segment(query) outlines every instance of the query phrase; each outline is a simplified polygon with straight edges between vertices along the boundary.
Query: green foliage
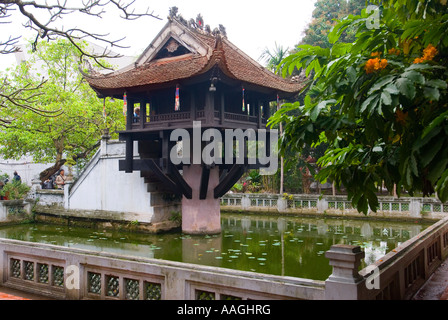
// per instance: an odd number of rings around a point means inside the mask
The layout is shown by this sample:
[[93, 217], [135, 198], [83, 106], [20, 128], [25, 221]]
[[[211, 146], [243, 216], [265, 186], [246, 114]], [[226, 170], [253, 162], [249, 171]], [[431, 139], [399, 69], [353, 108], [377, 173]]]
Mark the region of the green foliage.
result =
[[9, 200], [13, 200], [22, 199], [26, 196], [30, 189], [30, 188], [27, 184], [19, 182], [13, 181], [14, 182], [7, 183], [4, 185], [2, 189], [0, 189], [0, 195], [3, 196], [7, 196]]
[[178, 223], [180, 226], [182, 223], [182, 215], [180, 211], [171, 211], [171, 215], [169, 219], [171, 221]]
[[9, 176], [7, 173], [1, 173], [1, 170], [0, 172], [0, 182], [4, 182], [5, 180], [9, 180], [10, 177]]
[[239, 183], [235, 183], [235, 184], [232, 188], [233, 191], [237, 192], [241, 192], [243, 189], [243, 184]]
[[[416, 191], [428, 196], [436, 191], [441, 201], [448, 201], [448, 126], [447, 97], [448, 11], [446, 1], [398, 0], [394, 1], [382, 1], [380, 27], [369, 29], [366, 24], [369, 18], [364, 9], [360, 15], [349, 15], [336, 24], [328, 36], [332, 48], [322, 48], [306, 45], [299, 46], [299, 50], [283, 60], [282, 72], [284, 76], [302, 68], [312, 77], [302, 103], [298, 102], [288, 104], [271, 118], [270, 125], [284, 123], [284, 133], [280, 141], [283, 149], [292, 148], [297, 152], [302, 151], [303, 147], [326, 143], [328, 148], [325, 154], [319, 158], [318, 163], [323, 168], [316, 176], [322, 183], [331, 178], [338, 186], [345, 186], [353, 205], [366, 214], [369, 208], [375, 211], [379, 205], [375, 192], [382, 181], [390, 191], [396, 184], [398, 195], [403, 189], [413, 195]], [[342, 42], [341, 35], [349, 28], [355, 31], [356, 38], [353, 43]]]
[[260, 57], [260, 59], [263, 59], [267, 65], [266, 68], [272, 71], [276, 72], [276, 71], [284, 58], [288, 55], [288, 48], [284, 49], [283, 46], [278, 46], [275, 42], [275, 47], [273, 51], [271, 52], [270, 48], [265, 48], [263, 52]]
[[3, 118], [14, 119], [13, 124], [2, 130], [2, 145], [0, 149], [0, 154], [7, 158], [17, 159], [24, 155], [31, 155], [36, 162], [57, 162], [63, 159], [67, 159], [71, 165], [90, 155], [100, 139], [104, 129], [108, 129], [113, 133], [124, 126], [124, 121], [121, 111], [121, 106], [115, 103], [106, 102], [106, 119], [103, 115], [103, 101], [98, 99], [94, 92], [85, 81], [79, 71], [79, 51], [66, 40], [56, 40], [48, 43], [40, 41], [35, 53], [30, 52], [31, 59], [21, 64], [17, 68], [8, 71], [7, 77], [12, 86], [18, 88], [35, 87], [45, 79], [40, 89], [29, 103], [32, 107], [44, 110], [59, 111], [59, 116], [55, 117], [42, 116], [22, 108], [18, 108], [12, 103], [0, 111]]
[[[312, 20], [305, 32], [305, 34], [300, 43], [301, 45], [305, 44], [317, 46], [324, 48], [330, 48], [331, 46], [328, 36], [332, 28], [336, 23], [336, 21], [350, 14], [360, 14], [361, 10], [365, 8], [366, 0], [351, 0], [347, 1], [335, 0], [317, 0], [315, 3], [315, 8], [312, 14]], [[353, 30], [349, 30], [345, 32], [342, 40], [345, 42], [352, 42], [354, 38]]]

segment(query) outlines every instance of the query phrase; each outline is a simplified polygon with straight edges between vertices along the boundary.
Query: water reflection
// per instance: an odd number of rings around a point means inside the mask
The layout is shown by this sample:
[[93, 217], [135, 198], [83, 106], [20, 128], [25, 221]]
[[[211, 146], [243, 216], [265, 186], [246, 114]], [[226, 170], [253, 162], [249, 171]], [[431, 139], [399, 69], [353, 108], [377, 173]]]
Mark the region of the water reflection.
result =
[[6, 227], [0, 228], [0, 237], [29, 241], [48, 243], [94, 251], [104, 251], [120, 254], [162, 259], [264, 273], [308, 278], [324, 281], [332, 271], [324, 254], [333, 244], [349, 244], [360, 245], [366, 253], [364, 265], [372, 263], [400, 244], [416, 235], [430, 225], [426, 224], [335, 219], [322, 219], [264, 216], [260, 215], [238, 215], [222, 214], [222, 231], [221, 235], [205, 236], [191, 236], [178, 233], [174, 234], [153, 235], [40, 224], [32, 224]]

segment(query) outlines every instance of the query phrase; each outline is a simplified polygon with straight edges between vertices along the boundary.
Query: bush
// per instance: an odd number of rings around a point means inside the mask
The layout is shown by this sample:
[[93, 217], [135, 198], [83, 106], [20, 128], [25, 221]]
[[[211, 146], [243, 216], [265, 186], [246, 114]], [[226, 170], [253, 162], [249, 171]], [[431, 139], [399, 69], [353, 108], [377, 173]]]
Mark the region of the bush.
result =
[[12, 182], [4, 185], [4, 186], [0, 191], [0, 195], [6, 197], [8, 198], [6, 199], [12, 200], [23, 199], [27, 194], [29, 192], [30, 188], [27, 184], [18, 182]]

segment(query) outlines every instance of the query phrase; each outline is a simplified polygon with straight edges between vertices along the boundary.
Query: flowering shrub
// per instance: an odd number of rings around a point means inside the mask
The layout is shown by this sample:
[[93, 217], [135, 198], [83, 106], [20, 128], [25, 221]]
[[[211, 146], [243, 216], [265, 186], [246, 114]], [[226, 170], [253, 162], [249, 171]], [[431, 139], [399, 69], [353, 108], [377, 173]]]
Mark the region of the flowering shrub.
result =
[[387, 68], [386, 67], [388, 63], [386, 59], [382, 59], [377, 58], [373, 59], [369, 59], [366, 63], [365, 68], [367, 74], [381, 70], [385, 68]]
[[[378, 207], [377, 188], [384, 184], [391, 192], [395, 185], [399, 196], [403, 190], [412, 195], [417, 191], [429, 196], [434, 193], [444, 202], [448, 200], [448, 101], [447, 97], [448, 31], [448, 6], [446, 0], [384, 0], [369, 1], [378, 5], [381, 13], [378, 26], [373, 28], [367, 24], [370, 18], [365, 9], [359, 17], [351, 15], [338, 22], [328, 36], [332, 48], [323, 48], [306, 45], [299, 46], [296, 53], [284, 59], [281, 65], [283, 76], [297, 69], [303, 69], [309, 78], [302, 103], [298, 102], [287, 104], [270, 119], [270, 124], [284, 123], [284, 132], [280, 140], [282, 148], [295, 149], [298, 153], [305, 145], [314, 146], [324, 143], [329, 147], [318, 163], [323, 169], [314, 177], [323, 182], [330, 178], [336, 185], [345, 187], [354, 207], [365, 213]], [[345, 43], [339, 40], [347, 27], [356, 32], [356, 40], [352, 43]]]
[[434, 59], [438, 52], [436, 48], [431, 44], [429, 44], [423, 51], [424, 55], [420, 58], [420, 57], [414, 59], [414, 64], [418, 63], [422, 63], [426, 61], [430, 61]]

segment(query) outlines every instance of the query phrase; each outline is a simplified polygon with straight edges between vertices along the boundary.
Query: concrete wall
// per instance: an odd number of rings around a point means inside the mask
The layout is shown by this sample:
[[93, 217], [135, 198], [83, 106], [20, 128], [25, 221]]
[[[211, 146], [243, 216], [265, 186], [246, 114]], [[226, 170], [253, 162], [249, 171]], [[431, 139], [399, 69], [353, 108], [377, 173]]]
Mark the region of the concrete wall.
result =
[[123, 158], [125, 150], [125, 143], [115, 141], [107, 142], [103, 140], [100, 150], [97, 153], [76, 182], [72, 185], [68, 199], [68, 204], [65, 205], [67, 209], [78, 210], [95, 210], [136, 213], [141, 215], [141, 221], [151, 222], [154, 212], [153, 207], [150, 206], [151, 194], [147, 191], [147, 187], [139, 172], [127, 173], [118, 170], [118, 161]]
[[[136, 221], [140, 223], [165, 224], [169, 221], [174, 212], [180, 212], [180, 204], [176, 202], [165, 201], [162, 194], [155, 192], [148, 192], [148, 186], [145, 182], [144, 178], [140, 177], [140, 172], [126, 173], [119, 170], [119, 161], [125, 158], [125, 142], [103, 140], [100, 148], [74, 183], [68, 182], [63, 190], [39, 190], [39, 184], [34, 180], [30, 197], [39, 200], [35, 208], [35, 212], [59, 216], [106, 220], [129, 221]], [[168, 225], [160, 228], [170, 228]], [[139, 149], [135, 146], [134, 150]], [[138, 153], [133, 155], [137, 157]]]
[[11, 180], [13, 176], [14, 171], [17, 171], [21, 178], [24, 183], [31, 185], [31, 181], [37, 177], [38, 177], [40, 172], [41, 172], [47, 168], [52, 166], [54, 164], [48, 164], [34, 163], [30, 157], [24, 157], [19, 160], [6, 159], [0, 158], [0, 174], [7, 173]]
[[31, 218], [31, 202], [23, 200], [4, 200], [0, 202], [0, 225], [18, 222]]

